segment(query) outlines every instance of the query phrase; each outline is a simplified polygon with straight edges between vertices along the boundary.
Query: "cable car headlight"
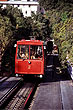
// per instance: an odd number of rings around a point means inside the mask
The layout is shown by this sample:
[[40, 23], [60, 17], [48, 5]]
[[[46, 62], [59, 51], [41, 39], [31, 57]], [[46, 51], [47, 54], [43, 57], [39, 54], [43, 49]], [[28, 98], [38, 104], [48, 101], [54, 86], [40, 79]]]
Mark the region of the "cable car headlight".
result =
[[17, 47], [17, 44], [14, 44], [14, 47]]
[[30, 63], [32, 62], [28, 61], [29, 64], [32, 64]]

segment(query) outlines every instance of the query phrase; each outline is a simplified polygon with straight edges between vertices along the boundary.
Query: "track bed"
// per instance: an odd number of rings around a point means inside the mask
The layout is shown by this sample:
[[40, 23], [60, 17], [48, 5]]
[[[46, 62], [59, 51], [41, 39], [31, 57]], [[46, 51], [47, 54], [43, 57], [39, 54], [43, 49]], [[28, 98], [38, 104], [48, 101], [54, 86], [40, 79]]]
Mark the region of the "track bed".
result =
[[21, 78], [11, 77], [9, 78], [2, 83], [0, 85], [0, 108], [2, 105], [8, 98], [17, 88], [21, 81]]

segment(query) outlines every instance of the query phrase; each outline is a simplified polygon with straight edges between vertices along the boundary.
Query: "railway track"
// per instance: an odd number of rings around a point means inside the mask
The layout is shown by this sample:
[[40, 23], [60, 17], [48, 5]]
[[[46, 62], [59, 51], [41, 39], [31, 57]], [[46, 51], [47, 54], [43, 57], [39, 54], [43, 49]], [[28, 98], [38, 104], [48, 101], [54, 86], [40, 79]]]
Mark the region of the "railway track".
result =
[[9, 103], [5, 109], [6, 110], [22, 110], [27, 107], [26, 106], [26, 105], [29, 99], [33, 92], [35, 88], [35, 85], [37, 84], [29, 83], [24, 83], [24, 85], [17, 93]]
[[0, 78], [1, 79], [2, 79], [1, 75]]
[[0, 83], [2, 83], [9, 78], [7, 77], [0, 77]]
[[22, 78], [11, 77], [9, 78], [0, 84], [0, 108], [4, 107], [2, 106], [6, 101], [13, 93], [18, 87], [20, 85], [21, 79]]

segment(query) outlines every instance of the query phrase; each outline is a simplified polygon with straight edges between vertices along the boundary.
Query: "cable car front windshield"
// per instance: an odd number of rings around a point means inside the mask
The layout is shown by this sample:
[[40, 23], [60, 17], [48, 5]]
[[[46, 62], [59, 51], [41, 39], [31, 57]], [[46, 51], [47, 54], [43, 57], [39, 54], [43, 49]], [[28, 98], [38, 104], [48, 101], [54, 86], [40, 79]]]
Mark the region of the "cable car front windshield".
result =
[[29, 59], [29, 46], [27, 45], [18, 45], [17, 58], [18, 59]]
[[[17, 54], [17, 59], [30, 59], [28, 58], [33, 59], [37, 59], [42, 60], [43, 58], [42, 50], [42, 46], [34, 45], [29, 45], [31, 46], [27, 45], [18, 45]], [[29, 48], [30, 50], [30, 58], [29, 55]]]
[[32, 45], [30, 47], [30, 59], [42, 59], [43, 55], [42, 54], [42, 46], [38, 46]]

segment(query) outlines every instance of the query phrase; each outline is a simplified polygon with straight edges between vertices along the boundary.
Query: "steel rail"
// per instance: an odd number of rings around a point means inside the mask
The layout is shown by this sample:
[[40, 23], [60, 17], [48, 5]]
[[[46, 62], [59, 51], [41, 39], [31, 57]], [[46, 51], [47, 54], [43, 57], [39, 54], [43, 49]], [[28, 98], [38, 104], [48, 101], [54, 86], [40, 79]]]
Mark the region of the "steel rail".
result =
[[12, 101], [11, 99], [11, 101], [5, 109], [8, 110], [23, 110], [25, 107], [28, 101], [31, 96], [32, 92], [34, 91], [35, 85], [36, 84], [30, 83], [25, 83], [27, 84], [23, 84], [25, 85], [20, 89], [16, 95], [16, 97], [15, 95]]
[[10, 90], [5, 94], [4, 95], [0, 100], [0, 108], [3, 104], [10, 96], [18, 87], [19, 83], [20, 85], [21, 80], [20, 80], [17, 82], [16, 83], [11, 89], [10, 87]]
[[8, 77], [4, 77], [0, 79], [0, 84], [4, 82], [4, 81], [8, 79]]

